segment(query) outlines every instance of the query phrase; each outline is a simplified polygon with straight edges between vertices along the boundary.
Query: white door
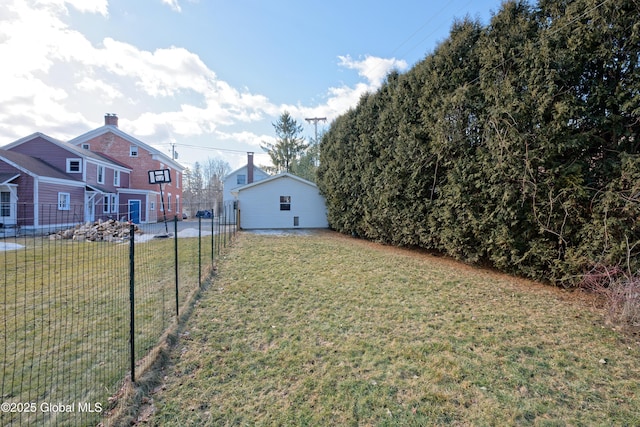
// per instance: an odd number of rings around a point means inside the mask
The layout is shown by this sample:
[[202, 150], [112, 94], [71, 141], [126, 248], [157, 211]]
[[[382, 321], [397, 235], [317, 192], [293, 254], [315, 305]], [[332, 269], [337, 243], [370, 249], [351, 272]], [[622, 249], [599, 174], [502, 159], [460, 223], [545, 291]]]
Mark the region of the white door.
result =
[[95, 205], [94, 198], [96, 194], [95, 192], [86, 192], [85, 195], [85, 222], [91, 222], [95, 221]]

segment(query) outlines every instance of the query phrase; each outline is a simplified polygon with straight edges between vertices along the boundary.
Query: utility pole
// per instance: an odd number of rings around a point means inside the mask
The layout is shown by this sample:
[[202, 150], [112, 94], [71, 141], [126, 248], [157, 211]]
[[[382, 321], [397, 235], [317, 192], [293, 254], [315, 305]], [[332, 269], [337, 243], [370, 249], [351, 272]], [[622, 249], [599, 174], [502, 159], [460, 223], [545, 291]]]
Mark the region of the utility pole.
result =
[[175, 143], [171, 143], [171, 156], [172, 160], [177, 160], [178, 158], [178, 154], [175, 150]]
[[317, 146], [318, 141], [317, 140], [318, 136], [317, 129], [317, 125], [319, 121], [326, 122], [326, 117], [321, 117], [323, 118], [317, 117], [313, 117], [315, 118], [305, 118], [306, 121], [310, 123], [314, 122], [315, 132], [315, 138], [314, 142]]
[[[326, 117], [315, 117], [311, 118], [305, 118], [306, 121], [314, 124], [315, 132], [315, 136], [314, 143], [317, 147], [318, 143], [318, 135], [317, 126], [318, 122], [323, 121], [321, 122], [326, 122]], [[316, 159], [316, 167], [318, 162], [317, 160], [319, 159]]]

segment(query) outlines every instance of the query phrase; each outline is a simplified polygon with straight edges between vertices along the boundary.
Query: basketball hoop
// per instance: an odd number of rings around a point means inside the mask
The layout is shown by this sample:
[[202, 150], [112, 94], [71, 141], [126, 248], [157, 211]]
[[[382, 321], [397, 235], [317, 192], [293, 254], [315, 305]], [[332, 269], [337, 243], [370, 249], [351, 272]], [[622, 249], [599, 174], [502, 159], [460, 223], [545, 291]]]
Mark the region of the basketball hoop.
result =
[[161, 204], [162, 208], [166, 234], [162, 235], [157, 235], [153, 237], [159, 238], [163, 238], [169, 237], [166, 215], [166, 212], [164, 204], [164, 200], [162, 184], [165, 183], [171, 183], [170, 170], [168, 169], [163, 169], [159, 170], [152, 170], [148, 171], [149, 184], [157, 184], [160, 186], [161, 198]]

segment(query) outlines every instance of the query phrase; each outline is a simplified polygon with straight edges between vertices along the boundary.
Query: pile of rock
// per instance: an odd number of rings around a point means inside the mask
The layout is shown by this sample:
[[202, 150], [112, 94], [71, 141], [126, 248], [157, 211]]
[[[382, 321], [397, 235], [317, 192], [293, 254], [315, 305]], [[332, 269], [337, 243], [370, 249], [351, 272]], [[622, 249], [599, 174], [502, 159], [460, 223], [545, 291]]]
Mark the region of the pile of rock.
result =
[[[87, 222], [70, 229], [62, 230], [56, 233], [49, 235], [50, 240], [72, 239], [78, 241], [95, 241], [122, 242], [130, 239], [130, 223], [126, 222], [121, 222], [111, 219], [106, 221]], [[138, 226], [134, 224], [134, 233], [138, 234], [142, 234], [142, 230], [140, 230]]]

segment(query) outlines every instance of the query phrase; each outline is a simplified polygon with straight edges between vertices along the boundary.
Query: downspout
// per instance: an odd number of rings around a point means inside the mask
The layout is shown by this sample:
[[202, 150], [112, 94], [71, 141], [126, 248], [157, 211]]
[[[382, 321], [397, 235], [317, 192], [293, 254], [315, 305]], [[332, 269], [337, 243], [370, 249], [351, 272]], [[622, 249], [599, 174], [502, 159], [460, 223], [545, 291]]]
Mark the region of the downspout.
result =
[[39, 196], [39, 179], [35, 177], [34, 178], [34, 194], [33, 215], [33, 222], [34, 222], [33, 226], [34, 228], [39, 227], [39, 212], [38, 208], [39, 200], [38, 194]]

